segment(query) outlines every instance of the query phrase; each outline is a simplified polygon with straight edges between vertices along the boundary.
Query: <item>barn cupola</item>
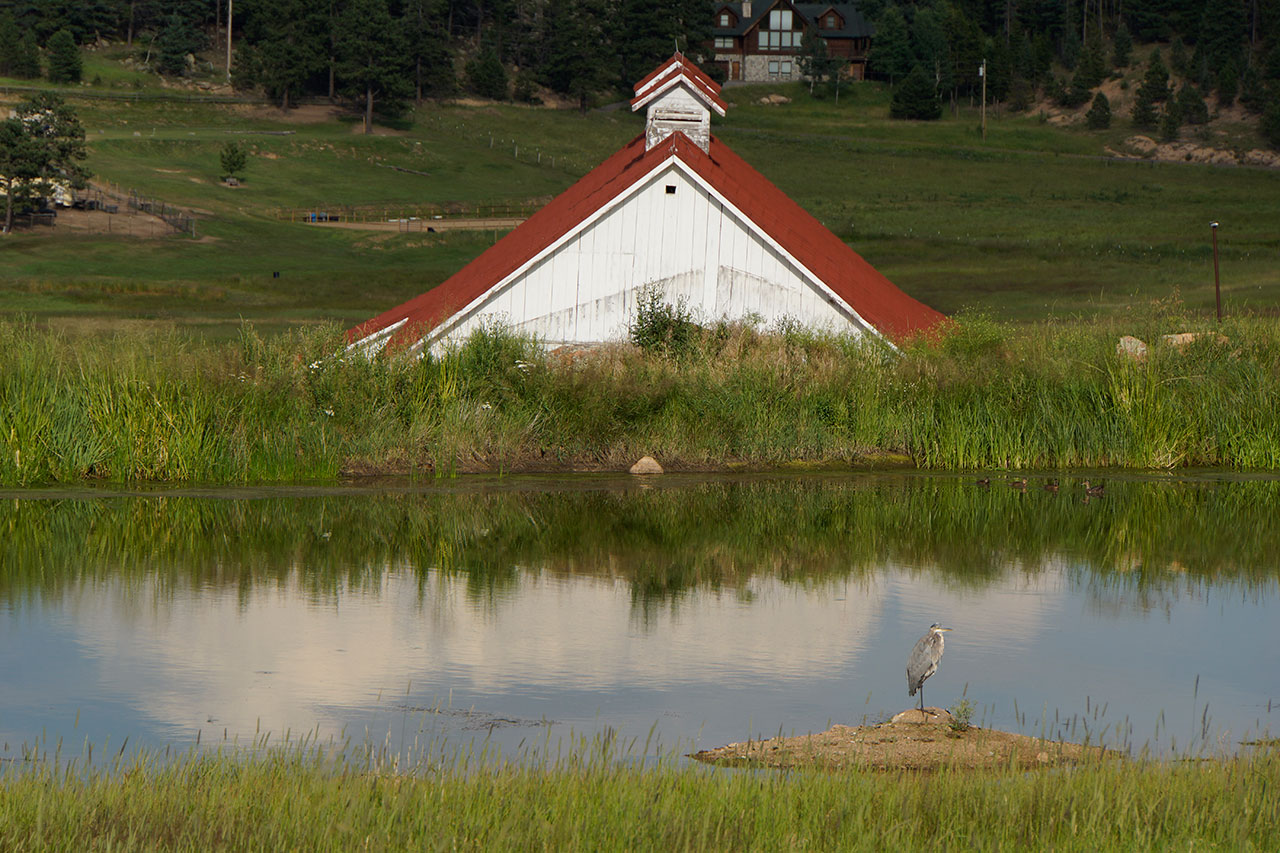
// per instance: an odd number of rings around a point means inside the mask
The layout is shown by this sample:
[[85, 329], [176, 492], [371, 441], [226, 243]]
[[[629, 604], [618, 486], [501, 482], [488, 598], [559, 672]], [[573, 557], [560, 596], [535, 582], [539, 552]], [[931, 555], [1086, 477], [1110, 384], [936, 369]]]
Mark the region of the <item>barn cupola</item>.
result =
[[676, 132], [681, 133], [706, 153], [710, 148], [710, 114], [713, 110], [723, 117], [726, 105], [719, 95], [720, 86], [678, 52], [676, 53], [636, 85], [631, 105], [634, 112], [647, 107], [645, 137], [648, 151]]

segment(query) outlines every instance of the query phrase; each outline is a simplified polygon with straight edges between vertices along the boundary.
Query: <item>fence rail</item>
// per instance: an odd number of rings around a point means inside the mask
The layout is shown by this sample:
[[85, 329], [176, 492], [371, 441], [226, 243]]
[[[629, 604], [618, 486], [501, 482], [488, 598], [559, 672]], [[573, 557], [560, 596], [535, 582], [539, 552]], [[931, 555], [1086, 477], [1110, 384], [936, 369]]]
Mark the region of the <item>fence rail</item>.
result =
[[518, 202], [470, 203], [452, 202], [409, 205], [366, 205], [320, 204], [303, 207], [277, 208], [274, 212], [274, 219], [293, 222], [352, 222], [357, 223], [422, 221], [460, 219], [525, 219], [545, 205], [549, 197]]
[[197, 218], [191, 211], [183, 209], [157, 198], [144, 195], [133, 188], [125, 189], [113, 184], [105, 183], [94, 183], [90, 189], [91, 194], [96, 194], [97, 207], [111, 213], [115, 213], [114, 205], [107, 205], [102, 199], [109, 198], [136, 213], [148, 214], [159, 218], [177, 232], [188, 234], [193, 238], [197, 236]]

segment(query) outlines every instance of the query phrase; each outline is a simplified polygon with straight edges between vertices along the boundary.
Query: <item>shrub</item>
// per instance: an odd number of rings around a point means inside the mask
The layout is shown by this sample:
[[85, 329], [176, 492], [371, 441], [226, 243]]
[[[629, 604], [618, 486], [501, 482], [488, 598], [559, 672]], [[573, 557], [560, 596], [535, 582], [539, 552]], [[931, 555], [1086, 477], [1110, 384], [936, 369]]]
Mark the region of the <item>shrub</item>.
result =
[[907, 119], [936, 120], [941, 116], [942, 108], [935, 85], [920, 65], [916, 65], [893, 93], [889, 112], [892, 118]]
[[1091, 129], [1098, 130], [1110, 128], [1111, 120], [1111, 110], [1109, 100], [1103, 92], [1098, 92], [1095, 96], [1089, 110], [1086, 114], [1087, 126]]
[[696, 339], [697, 326], [692, 322], [692, 314], [683, 298], [677, 300], [675, 306], [665, 300], [665, 293], [655, 285], [646, 285], [638, 294], [636, 319], [629, 329], [629, 335], [632, 342], [645, 351], [680, 356], [690, 351]]

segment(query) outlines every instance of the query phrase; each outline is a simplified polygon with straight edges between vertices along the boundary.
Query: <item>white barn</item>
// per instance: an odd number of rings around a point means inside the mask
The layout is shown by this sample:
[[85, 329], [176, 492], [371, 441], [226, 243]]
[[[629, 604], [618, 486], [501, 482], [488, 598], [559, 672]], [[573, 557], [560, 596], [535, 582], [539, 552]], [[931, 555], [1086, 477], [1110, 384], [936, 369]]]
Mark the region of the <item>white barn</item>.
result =
[[726, 112], [717, 85], [678, 53], [638, 84], [631, 108], [647, 110], [646, 131], [441, 285], [348, 331], [350, 345], [370, 352], [385, 347], [430, 348], [462, 340], [480, 325], [499, 320], [550, 345], [591, 343], [626, 339], [642, 289], [658, 286], [672, 304], [681, 299], [703, 321], [757, 316], [770, 323], [786, 318], [811, 327], [874, 334], [897, 341], [936, 325], [944, 316], [906, 295], [710, 133], [710, 114]]

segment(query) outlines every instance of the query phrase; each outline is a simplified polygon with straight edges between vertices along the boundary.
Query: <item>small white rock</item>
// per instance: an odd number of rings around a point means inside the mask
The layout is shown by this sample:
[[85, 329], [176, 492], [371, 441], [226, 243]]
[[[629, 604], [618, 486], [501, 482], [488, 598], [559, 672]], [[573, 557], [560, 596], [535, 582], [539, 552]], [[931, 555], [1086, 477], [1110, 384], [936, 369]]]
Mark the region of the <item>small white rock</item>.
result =
[[664, 473], [662, 466], [651, 456], [646, 455], [635, 463], [630, 469], [630, 473], [637, 475], [660, 474]]
[[1127, 357], [1134, 361], [1142, 361], [1146, 358], [1147, 352], [1147, 345], [1140, 339], [1129, 335], [1125, 335], [1119, 339], [1116, 349], [1118, 355], [1122, 357]]

